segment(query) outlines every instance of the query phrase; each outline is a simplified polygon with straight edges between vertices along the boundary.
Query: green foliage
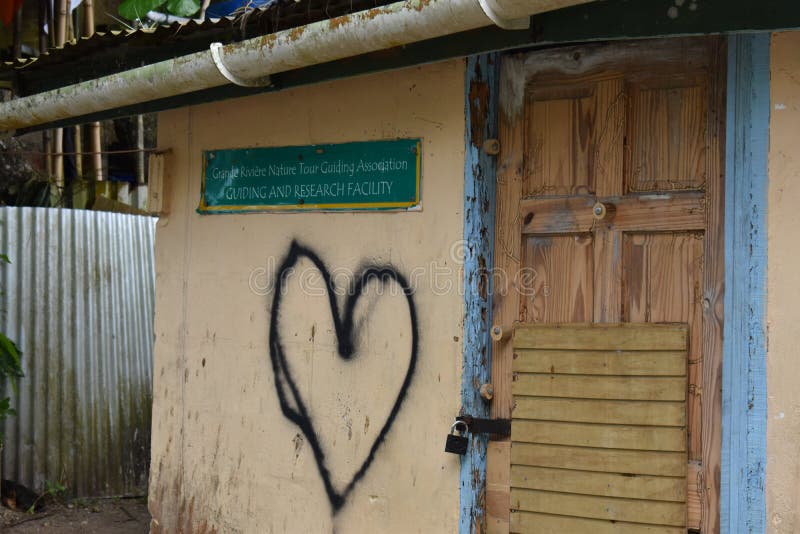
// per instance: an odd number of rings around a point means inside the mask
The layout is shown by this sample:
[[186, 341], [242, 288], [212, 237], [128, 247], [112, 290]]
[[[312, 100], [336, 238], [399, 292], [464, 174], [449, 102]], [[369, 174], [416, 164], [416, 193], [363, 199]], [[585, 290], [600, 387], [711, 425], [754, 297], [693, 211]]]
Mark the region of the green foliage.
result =
[[[0, 384], [7, 378], [16, 394], [17, 391], [17, 380], [23, 376], [21, 364], [21, 353], [15, 343], [3, 333], [0, 333]], [[10, 416], [16, 415], [10, 404], [10, 397], [0, 398], [0, 447], [2, 446], [4, 438], [1, 425], [4, 420]], [[10, 261], [5, 254], [0, 254], [0, 261], [10, 263]]]
[[162, 0], [125, 0], [119, 5], [118, 10], [119, 14], [126, 19], [131, 20], [137, 20], [145, 18], [148, 11], [154, 10], [165, 2]]
[[[6, 415], [7, 416], [13, 416], [17, 413], [10, 406], [10, 398], [5, 398], [0, 400], [0, 420], [4, 419]], [[0, 433], [0, 436], [2, 436], [2, 433]]]
[[148, 12], [164, 7], [168, 13], [178, 16], [185, 17], [189, 17], [197, 13], [200, 9], [201, 5], [199, 0], [124, 0], [119, 6], [118, 11], [120, 15], [126, 19], [133, 21], [140, 20], [146, 17]]
[[16, 380], [24, 376], [21, 367], [21, 353], [15, 343], [4, 334], [0, 332], [0, 377], [5, 377], [10, 378], [10, 382], [16, 394], [17, 388]]
[[27, 511], [30, 514], [34, 514], [37, 506], [39, 502], [49, 497], [60, 501], [66, 491], [66, 486], [60, 482], [56, 481], [55, 482], [46, 479], [44, 492], [37, 498]]
[[46, 489], [45, 493], [48, 495], [59, 497], [63, 495], [66, 491], [66, 486], [58, 481], [55, 482], [48, 480], [46, 482]]
[[185, 17], [189, 17], [198, 12], [201, 6], [199, 1], [195, 0], [168, 0], [166, 4], [166, 8], [169, 13], [179, 16]]

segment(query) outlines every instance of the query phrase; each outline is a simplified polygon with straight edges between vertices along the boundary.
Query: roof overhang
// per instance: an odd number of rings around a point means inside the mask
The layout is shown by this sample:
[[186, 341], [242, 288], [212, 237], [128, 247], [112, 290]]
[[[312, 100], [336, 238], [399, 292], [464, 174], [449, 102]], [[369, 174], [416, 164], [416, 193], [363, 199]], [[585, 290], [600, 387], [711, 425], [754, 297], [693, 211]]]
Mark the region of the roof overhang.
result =
[[773, 30], [800, 28], [800, 3], [778, 0], [767, 0], [757, 3], [747, 0], [707, 0], [697, 3], [695, 10], [681, 9], [677, 17], [671, 8], [675, 5], [673, 1], [663, 0], [650, 1], [607, 0], [541, 13], [531, 17], [529, 29], [522, 30], [504, 30], [493, 25], [402, 45], [272, 74], [271, 85], [262, 87], [244, 87], [229, 83], [181, 94], [147, 99], [133, 104], [113, 105], [91, 113], [81, 113], [35, 125], [28, 125], [17, 129], [19, 133], [54, 127], [162, 110], [273, 91], [329, 80], [492, 51], [514, 50], [590, 41]]

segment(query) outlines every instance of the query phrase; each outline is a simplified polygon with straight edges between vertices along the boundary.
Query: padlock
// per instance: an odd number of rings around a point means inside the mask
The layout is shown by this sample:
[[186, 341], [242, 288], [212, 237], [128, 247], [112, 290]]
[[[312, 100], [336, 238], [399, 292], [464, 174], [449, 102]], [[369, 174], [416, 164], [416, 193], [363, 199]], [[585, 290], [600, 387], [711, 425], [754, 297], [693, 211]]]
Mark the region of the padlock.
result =
[[[466, 434], [468, 431], [468, 426], [465, 421], [456, 420], [451, 427], [446, 439], [445, 452], [462, 455], [466, 454], [468, 446], [468, 438]], [[455, 435], [454, 432], [458, 430], [460, 432], [460, 435]], [[461, 426], [462, 430], [457, 429]]]

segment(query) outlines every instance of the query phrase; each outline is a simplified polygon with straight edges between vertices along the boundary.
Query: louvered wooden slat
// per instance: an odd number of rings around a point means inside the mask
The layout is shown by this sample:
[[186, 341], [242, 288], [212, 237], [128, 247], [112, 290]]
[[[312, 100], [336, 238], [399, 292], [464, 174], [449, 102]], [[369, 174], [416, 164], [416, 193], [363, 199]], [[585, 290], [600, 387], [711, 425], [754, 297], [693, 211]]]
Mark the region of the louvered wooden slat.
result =
[[686, 529], [682, 527], [674, 527], [650, 525], [589, 519], [515, 511], [512, 510], [510, 522], [510, 531], [514, 533], [561, 534], [686, 534]]
[[636, 426], [583, 423], [513, 420], [512, 431], [515, 441], [535, 443], [618, 449], [634, 449], [654, 451], [686, 451], [686, 434], [684, 429], [679, 427]]
[[604, 533], [645, 532], [662, 533], [685, 532], [687, 521], [687, 456], [686, 409], [688, 333], [685, 325], [674, 324], [662, 325], [629, 323], [617, 325], [518, 325], [514, 335], [514, 381], [511, 387], [515, 397], [512, 425], [511, 468], [511, 527], [514, 532], [581, 532]]
[[686, 522], [686, 507], [684, 503], [661, 501], [657, 502], [640, 499], [613, 498], [513, 488], [511, 492], [511, 503], [513, 508], [518, 510], [545, 513], [557, 512], [561, 515], [579, 516], [581, 517], [672, 526], [683, 526]]
[[547, 468], [516, 465], [510, 481], [513, 487], [571, 493], [679, 502], [685, 501], [687, 496], [687, 485], [683, 478], [641, 475], [624, 475], [612, 473]]
[[526, 395], [568, 398], [588, 398], [620, 400], [683, 401], [686, 394], [686, 377], [625, 377], [613, 376], [600, 378], [592, 375], [568, 375], [515, 373], [512, 385], [512, 394], [517, 395]]
[[684, 402], [659, 402], [580, 399], [574, 399], [516, 396], [514, 414], [515, 418], [563, 421], [634, 425], [678, 426], [686, 426], [686, 408]]
[[514, 365], [515, 371], [530, 373], [587, 374], [616, 375], [669, 376], [684, 376], [687, 370], [686, 353], [681, 351], [635, 351], [601, 351], [529, 350], [518, 349]]
[[586, 470], [627, 474], [642, 474], [686, 477], [687, 465], [686, 455], [682, 453], [576, 447], [512, 442], [511, 460], [513, 464], [554, 467], [558, 468]]
[[688, 336], [686, 326], [679, 324], [660, 324], [621, 323], [617, 324], [602, 324], [522, 325], [514, 331], [514, 349], [561, 349], [584, 350], [611, 350], [615, 351], [634, 350], [650, 351], [654, 350], [683, 351], [687, 350]]

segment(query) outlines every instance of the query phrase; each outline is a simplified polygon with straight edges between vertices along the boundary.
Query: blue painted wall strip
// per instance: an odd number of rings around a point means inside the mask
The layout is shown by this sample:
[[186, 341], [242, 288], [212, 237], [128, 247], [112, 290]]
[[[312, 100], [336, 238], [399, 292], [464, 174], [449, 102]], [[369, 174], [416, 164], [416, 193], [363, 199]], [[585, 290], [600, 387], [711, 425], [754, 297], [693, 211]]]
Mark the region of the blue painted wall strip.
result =
[[[495, 160], [482, 150], [484, 140], [497, 137], [497, 106], [498, 58], [495, 53], [468, 57], [466, 64], [466, 128], [464, 228], [464, 316], [463, 334], [462, 413], [480, 417], [489, 417], [489, 406], [479, 395], [479, 385], [490, 382], [491, 364], [491, 343], [489, 332], [491, 321], [491, 270], [493, 263], [495, 194]], [[487, 435], [471, 435], [468, 453], [462, 457], [460, 476], [460, 502], [459, 533], [466, 534], [477, 531], [484, 522], [484, 512]]]
[[766, 513], [764, 488], [766, 457], [766, 293], [767, 241], [766, 220], [767, 198], [767, 167], [770, 103], [769, 62], [770, 34], [733, 35], [729, 38], [728, 59], [725, 225], [725, 260], [726, 264], [724, 324], [723, 373], [721, 505], [721, 533], [764, 533]]

